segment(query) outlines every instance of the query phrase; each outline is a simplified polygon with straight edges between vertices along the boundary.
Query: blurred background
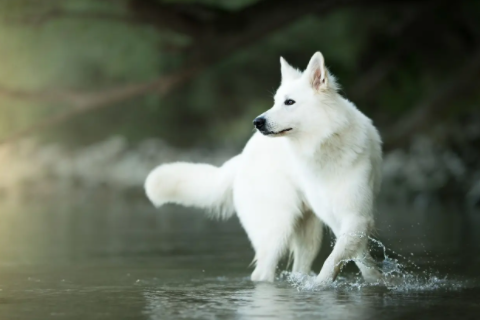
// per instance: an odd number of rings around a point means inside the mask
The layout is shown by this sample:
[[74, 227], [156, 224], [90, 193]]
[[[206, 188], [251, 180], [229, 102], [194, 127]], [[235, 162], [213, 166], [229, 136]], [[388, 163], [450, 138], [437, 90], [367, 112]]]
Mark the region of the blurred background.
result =
[[426, 206], [440, 202], [453, 202], [476, 207], [480, 198], [480, 93], [478, 84], [480, 74], [480, 3], [476, 1], [325, 1], [185, 0], [171, 1], [149, 0], [46, 0], [0, 0], [0, 160], [4, 171], [0, 180], [0, 193], [6, 196], [17, 192], [46, 193], [58, 187], [105, 187], [138, 192], [146, 173], [158, 163], [175, 160], [209, 161], [218, 164], [239, 152], [252, 133], [251, 119], [271, 107], [273, 95], [280, 81], [279, 56], [283, 56], [293, 65], [303, 69], [314, 51], [321, 50], [332, 73], [338, 76], [344, 94], [375, 122], [384, 139], [385, 163], [385, 199]]
[[[161, 153], [189, 153], [222, 159], [239, 152], [252, 133], [251, 119], [272, 106], [272, 96], [279, 83], [279, 56], [283, 56], [293, 65], [303, 69], [314, 51], [322, 50], [329, 68], [339, 78], [343, 93], [374, 121], [384, 137], [387, 178], [406, 185], [412, 197], [423, 196], [440, 200], [478, 201], [480, 134], [479, 96], [480, 44], [480, 4], [476, 1], [396, 1], [388, 2], [368, 1], [321, 2], [315, 1], [258, 1], [246, 0], [164, 1], [152, 0], [64, 1], [2, 0], [0, 10], [0, 133], [3, 167], [15, 165], [8, 172], [9, 179], [2, 179], [2, 189], [8, 193], [13, 183], [36, 178], [38, 174], [49, 175], [46, 184], [53, 183], [52, 179], [74, 178], [86, 183], [96, 179], [115, 187], [121, 186], [113, 181], [123, 175], [125, 185], [143, 180], [146, 170], [162, 160]], [[26, 160], [28, 168], [15, 168]], [[109, 172], [122, 163], [122, 170]], [[73, 169], [68, 165], [79, 161]]]
[[[384, 182], [378, 210], [379, 237], [394, 248], [408, 252], [434, 252], [444, 256], [454, 255], [466, 269], [478, 256], [478, 229], [480, 221], [480, 1], [386, 1], [364, 0], [327, 1], [247, 0], [0, 0], [0, 250], [1, 264], [8, 265], [81, 261], [85, 259], [180, 255], [189, 255], [195, 242], [204, 258], [219, 252], [244, 252], [246, 257], [254, 256], [236, 219], [225, 224], [208, 220], [196, 211], [169, 206], [159, 212], [153, 209], [144, 196], [142, 185], [147, 173], [159, 163], [181, 160], [219, 164], [240, 152], [252, 133], [252, 119], [272, 106], [274, 92], [280, 82], [279, 56], [303, 70], [314, 51], [321, 51], [331, 72], [338, 77], [344, 95], [376, 123], [384, 140]], [[221, 237], [208, 244], [205, 235]], [[250, 258], [241, 261], [247, 267]]]

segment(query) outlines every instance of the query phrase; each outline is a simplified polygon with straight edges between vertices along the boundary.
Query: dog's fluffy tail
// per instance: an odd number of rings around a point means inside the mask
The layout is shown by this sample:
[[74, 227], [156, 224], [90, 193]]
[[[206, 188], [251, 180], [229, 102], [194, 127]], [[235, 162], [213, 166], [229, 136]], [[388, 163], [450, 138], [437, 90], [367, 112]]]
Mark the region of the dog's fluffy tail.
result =
[[198, 164], [179, 162], [162, 165], [154, 169], [148, 176], [145, 182], [145, 190], [148, 197], [155, 206], [159, 207], [167, 203], [173, 203], [188, 206], [192, 206], [207, 209], [216, 217], [225, 219], [230, 217], [234, 214], [233, 195], [233, 182], [237, 169], [240, 156], [236, 156], [225, 163], [220, 167], [204, 164]]

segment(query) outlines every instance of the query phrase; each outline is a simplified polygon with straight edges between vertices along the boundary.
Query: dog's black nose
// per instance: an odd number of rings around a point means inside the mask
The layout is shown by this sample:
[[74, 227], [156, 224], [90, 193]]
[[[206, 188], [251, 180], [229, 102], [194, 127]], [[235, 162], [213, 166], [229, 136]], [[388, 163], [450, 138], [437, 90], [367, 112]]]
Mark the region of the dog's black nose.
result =
[[264, 117], [258, 117], [254, 119], [253, 123], [255, 127], [259, 130], [263, 130], [265, 128], [266, 120]]

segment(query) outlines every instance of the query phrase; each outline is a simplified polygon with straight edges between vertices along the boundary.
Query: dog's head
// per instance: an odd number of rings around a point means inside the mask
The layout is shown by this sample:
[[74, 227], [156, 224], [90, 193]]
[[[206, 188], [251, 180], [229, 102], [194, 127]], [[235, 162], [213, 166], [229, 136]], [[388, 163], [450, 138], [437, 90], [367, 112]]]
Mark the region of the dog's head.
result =
[[253, 123], [257, 130], [263, 134], [274, 137], [279, 136], [298, 136], [306, 133], [321, 136], [328, 135], [335, 131], [335, 123], [343, 119], [342, 113], [336, 102], [339, 97], [335, 78], [326, 69], [323, 55], [317, 51], [311, 59], [306, 69], [303, 73], [287, 63], [285, 59], [280, 57], [282, 81], [275, 95], [273, 107], [256, 118]]

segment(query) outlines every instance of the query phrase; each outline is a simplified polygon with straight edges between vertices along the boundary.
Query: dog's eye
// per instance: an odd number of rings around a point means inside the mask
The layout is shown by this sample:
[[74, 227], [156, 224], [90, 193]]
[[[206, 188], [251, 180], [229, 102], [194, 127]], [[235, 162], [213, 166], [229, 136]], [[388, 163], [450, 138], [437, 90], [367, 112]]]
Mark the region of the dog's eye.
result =
[[288, 100], [285, 100], [284, 104], [287, 105], [291, 105], [295, 104], [295, 101], [291, 99], [286, 99]]

